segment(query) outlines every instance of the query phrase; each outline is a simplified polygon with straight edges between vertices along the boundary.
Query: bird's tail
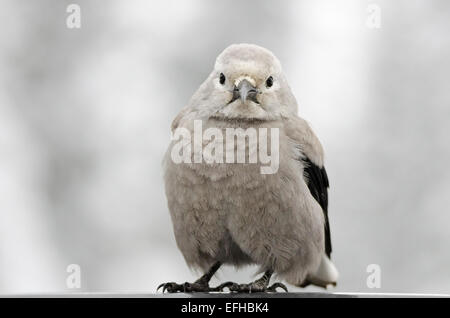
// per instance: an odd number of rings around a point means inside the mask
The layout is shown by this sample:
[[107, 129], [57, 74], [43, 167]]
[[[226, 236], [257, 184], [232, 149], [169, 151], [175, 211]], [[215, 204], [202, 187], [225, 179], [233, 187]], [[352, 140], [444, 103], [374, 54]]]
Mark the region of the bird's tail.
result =
[[314, 285], [325, 288], [326, 289], [328, 285], [336, 286], [339, 275], [337, 269], [328, 256], [324, 254], [322, 257], [321, 262], [317, 270], [314, 274], [310, 274], [306, 279], [300, 286], [305, 287], [311, 284]]

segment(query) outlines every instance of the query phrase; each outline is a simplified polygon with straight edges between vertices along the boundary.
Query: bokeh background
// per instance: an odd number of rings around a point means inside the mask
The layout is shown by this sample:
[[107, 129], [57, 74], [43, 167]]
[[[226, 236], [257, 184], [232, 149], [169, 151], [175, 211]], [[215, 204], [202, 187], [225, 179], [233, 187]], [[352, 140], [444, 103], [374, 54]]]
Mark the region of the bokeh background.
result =
[[[243, 42], [259, 44], [272, 50], [280, 59], [300, 106], [299, 113], [310, 122], [324, 144], [330, 181], [330, 216], [334, 249], [333, 258], [342, 275], [335, 292], [393, 292], [450, 293], [450, 173], [447, 167], [450, 160], [449, 134], [450, 120], [450, 3], [445, 0], [390, 0], [224, 1], [193, 0], [185, 1], [105, 1], [9, 0], [0, 5], [0, 294], [72, 292], [66, 285], [67, 266], [72, 263], [81, 265], [82, 291], [103, 292], [154, 292], [160, 282], [194, 280], [197, 275], [188, 269], [175, 243], [163, 189], [161, 161], [170, 137], [170, 122], [211, 70], [216, 56], [229, 44]], [[236, 272], [231, 268], [222, 269], [218, 278], [246, 282], [253, 278], [255, 267]], [[66, 28], [66, 8], [72, 2], [81, 6], [81, 29]], [[368, 264], [378, 264], [381, 269], [381, 289], [369, 289], [366, 284]], [[368, 28], [369, 4], [376, 4], [381, 10], [381, 28]]]

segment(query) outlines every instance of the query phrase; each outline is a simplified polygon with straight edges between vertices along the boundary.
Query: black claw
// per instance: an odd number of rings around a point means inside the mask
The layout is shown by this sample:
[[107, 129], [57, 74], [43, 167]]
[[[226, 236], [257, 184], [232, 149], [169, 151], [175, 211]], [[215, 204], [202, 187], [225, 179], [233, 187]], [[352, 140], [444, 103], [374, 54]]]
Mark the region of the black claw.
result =
[[172, 284], [166, 284], [163, 288], [162, 292], [165, 293], [167, 290], [169, 293], [173, 292], [173, 289]]
[[169, 283], [164, 283], [159, 285], [157, 289], [157, 291], [162, 288], [162, 293], [165, 293], [166, 291], [170, 293], [181, 292], [185, 290], [186, 289], [185, 284], [181, 285], [178, 284], [174, 282], [167, 282]]
[[202, 292], [221, 291], [218, 287], [214, 288], [209, 287], [209, 285], [196, 282], [194, 283], [189, 283], [187, 282], [182, 284], [178, 284], [173, 282], [168, 282], [170, 283], [164, 283], [158, 286], [157, 291], [162, 287], [162, 293], [168, 292], [169, 293], [175, 293], [179, 292], [186, 293], [198, 292]]
[[268, 286], [267, 291], [273, 292], [277, 292], [276, 288], [280, 288], [284, 290], [285, 292], [289, 292], [288, 291], [287, 287], [283, 284], [279, 282], [275, 283], [269, 287]]
[[157, 291], [162, 288], [163, 288], [162, 291], [164, 293], [168, 287], [175, 284], [174, 282], [169, 282], [167, 283], [163, 283], [158, 286]]

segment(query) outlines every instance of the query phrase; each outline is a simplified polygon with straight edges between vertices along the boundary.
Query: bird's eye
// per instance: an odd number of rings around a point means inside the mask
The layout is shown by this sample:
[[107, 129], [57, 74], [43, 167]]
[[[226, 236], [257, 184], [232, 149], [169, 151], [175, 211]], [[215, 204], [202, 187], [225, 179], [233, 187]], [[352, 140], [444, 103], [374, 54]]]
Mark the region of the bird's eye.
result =
[[220, 73], [219, 81], [221, 85], [222, 84], [223, 85], [224, 84], [226, 79], [224, 74], [222, 73]]
[[266, 86], [269, 88], [273, 86], [273, 77], [271, 76], [269, 76], [266, 81]]

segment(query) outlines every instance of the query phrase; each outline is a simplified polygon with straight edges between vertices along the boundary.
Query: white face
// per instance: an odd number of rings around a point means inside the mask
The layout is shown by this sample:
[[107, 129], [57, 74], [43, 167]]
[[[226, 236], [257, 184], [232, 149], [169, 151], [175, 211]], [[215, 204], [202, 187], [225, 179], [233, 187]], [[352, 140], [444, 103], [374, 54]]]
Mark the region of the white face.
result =
[[257, 46], [240, 44], [229, 47], [217, 58], [215, 68], [209, 78], [210, 96], [216, 106], [211, 117], [222, 119], [272, 120], [281, 118], [282, 114], [296, 112], [296, 103], [282, 73], [280, 64], [274, 55], [266, 50]]

